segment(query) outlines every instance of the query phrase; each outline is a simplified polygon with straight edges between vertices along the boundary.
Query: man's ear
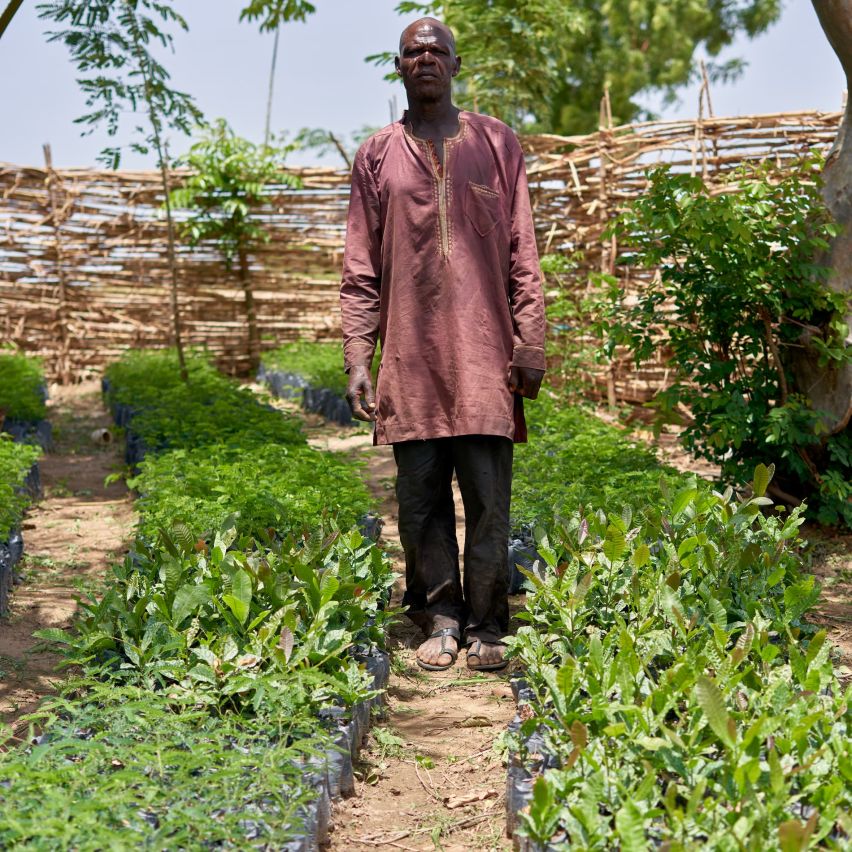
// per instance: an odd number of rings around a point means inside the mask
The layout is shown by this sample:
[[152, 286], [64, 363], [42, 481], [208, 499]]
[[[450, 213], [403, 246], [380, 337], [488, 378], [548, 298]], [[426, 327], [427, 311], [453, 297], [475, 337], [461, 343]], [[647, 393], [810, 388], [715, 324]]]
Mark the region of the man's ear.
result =
[[462, 62], [462, 58], [458, 56], [456, 58], [455, 66], [454, 70], [452, 74], [453, 77], [457, 76], [460, 70]]
[[400, 59], [398, 55], [394, 57], [394, 62], [396, 73], [401, 76], [401, 70]]

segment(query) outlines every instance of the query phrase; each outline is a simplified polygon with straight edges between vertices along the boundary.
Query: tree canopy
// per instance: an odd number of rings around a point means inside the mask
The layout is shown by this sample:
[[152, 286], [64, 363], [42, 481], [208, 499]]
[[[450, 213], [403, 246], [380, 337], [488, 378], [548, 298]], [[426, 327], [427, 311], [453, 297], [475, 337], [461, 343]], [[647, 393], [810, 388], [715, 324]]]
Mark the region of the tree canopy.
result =
[[[658, 92], [671, 102], [679, 88], [697, 77], [697, 52], [702, 48], [712, 58], [707, 67], [711, 81], [733, 79], [744, 67], [743, 60], [712, 61], [740, 32], [752, 37], [766, 30], [781, 14], [781, 0], [621, 0], [521, 0], [466, 0], [414, 2], [404, 1], [396, 7], [401, 14], [436, 15], [453, 28], [463, 61], [457, 94], [460, 105], [492, 114], [519, 129], [570, 134], [594, 131], [599, 125], [599, 105], [605, 89], [609, 89], [613, 120], [618, 124], [651, 117], [638, 101], [638, 95]], [[369, 58], [385, 61], [387, 53]]]

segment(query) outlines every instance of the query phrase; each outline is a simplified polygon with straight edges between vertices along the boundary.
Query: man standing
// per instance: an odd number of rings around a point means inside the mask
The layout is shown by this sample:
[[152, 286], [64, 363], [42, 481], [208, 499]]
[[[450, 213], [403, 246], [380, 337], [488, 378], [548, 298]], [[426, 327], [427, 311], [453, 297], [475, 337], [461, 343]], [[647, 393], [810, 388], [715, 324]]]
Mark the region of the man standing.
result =
[[[523, 154], [514, 132], [497, 119], [457, 109], [451, 101], [451, 85], [461, 66], [452, 32], [438, 20], [425, 17], [404, 29], [395, 66], [406, 88], [409, 106], [402, 119], [378, 132], [361, 146], [354, 161], [341, 293], [345, 364], [349, 377], [347, 396], [355, 418], [375, 422], [374, 443], [392, 444], [398, 471], [399, 530], [406, 561], [406, 590], [403, 600], [409, 616], [429, 636], [416, 652], [419, 665], [432, 671], [448, 668], [455, 662], [462, 636], [467, 646], [467, 666], [476, 670], [498, 670], [506, 665], [501, 641], [509, 626], [507, 555], [513, 443], [526, 440], [522, 397], [536, 398], [544, 372], [544, 306]], [[451, 480], [455, 470], [467, 518], [463, 586], [460, 579]], [[378, 339], [382, 349], [375, 397], [369, 372]]]

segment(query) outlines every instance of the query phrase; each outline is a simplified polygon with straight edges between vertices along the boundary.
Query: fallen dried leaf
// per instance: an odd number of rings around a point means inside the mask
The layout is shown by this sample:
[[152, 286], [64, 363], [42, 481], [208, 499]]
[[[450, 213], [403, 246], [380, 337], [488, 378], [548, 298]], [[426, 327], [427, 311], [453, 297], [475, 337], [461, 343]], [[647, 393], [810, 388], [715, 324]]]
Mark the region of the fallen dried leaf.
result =
[[478, 715], [469, 717], [461, 721], [458, 726], [462, 728], [491, 727], [493, 723], [489, 718], [485, 716]]
[[482, 801], [497, 797], [497, 791], [493, 790], [480, 790], [453, 797], [445, 797], [444, 802], [445, 806], [449, 809], [454, 809]]

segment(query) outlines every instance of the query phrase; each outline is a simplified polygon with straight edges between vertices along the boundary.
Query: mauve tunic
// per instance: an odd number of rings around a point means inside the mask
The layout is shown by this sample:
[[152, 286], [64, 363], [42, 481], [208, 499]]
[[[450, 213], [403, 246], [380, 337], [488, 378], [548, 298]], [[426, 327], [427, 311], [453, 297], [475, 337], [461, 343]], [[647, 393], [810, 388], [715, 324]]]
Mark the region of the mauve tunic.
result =
[[502, 436], [521, 442], [526, 438], [521, 399], [510, 392], [507, 381], [510, 365], [544, 369], [545, 314], [523, 151], [514, 133], [497, 118], [461, 111], [457, 136], [445, 139], [443, 169], [430, 142], [416, 138], [401, 120], [376, 133], [361, 146], [354, 159], [341, 291], [345, 368], [371, 365], [378, 338], [381, 342], [381, 358], [376, 389], [377, 417], [373, 441], [378, 444], [476, 434]]

